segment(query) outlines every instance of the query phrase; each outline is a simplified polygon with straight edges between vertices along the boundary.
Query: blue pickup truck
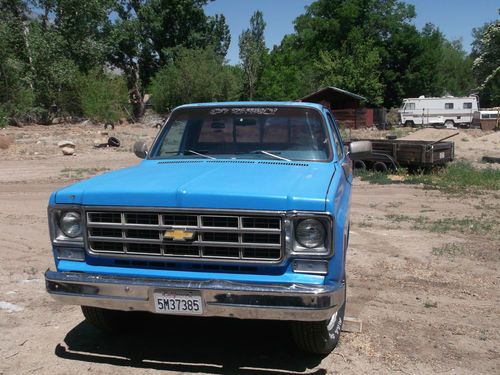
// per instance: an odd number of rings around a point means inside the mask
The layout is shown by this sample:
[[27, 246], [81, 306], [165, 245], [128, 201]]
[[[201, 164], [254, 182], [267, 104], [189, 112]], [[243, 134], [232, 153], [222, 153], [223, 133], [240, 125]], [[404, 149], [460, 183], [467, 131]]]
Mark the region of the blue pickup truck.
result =
[[45, 272], [46, 289], [56, 300], [66, 304], [80, 305], [87, 321], [103, 331], [120, 330], [129, 310], [164, 314], [280, 320], [290, 321], [292, 335], [298, 347], [308, 352], [327, 354], [337, 345], [342, 326], [346, 302], [346, 282], [345, 265], [349, 234], [349, 213], [352, 178], [350, 155], [370, 152], [370, 142], [354, 142], [345, 150], [336, 122], [327, 108], [313, 103], [251, 102], [230, 102], [183, 105], [173, 111], [149, 149], [141, 141], [135, 144], [134, 151], [143, 161], [137, 165], [79, 182], [52, 193], [48, 208], [50, 234], [56, 269]]

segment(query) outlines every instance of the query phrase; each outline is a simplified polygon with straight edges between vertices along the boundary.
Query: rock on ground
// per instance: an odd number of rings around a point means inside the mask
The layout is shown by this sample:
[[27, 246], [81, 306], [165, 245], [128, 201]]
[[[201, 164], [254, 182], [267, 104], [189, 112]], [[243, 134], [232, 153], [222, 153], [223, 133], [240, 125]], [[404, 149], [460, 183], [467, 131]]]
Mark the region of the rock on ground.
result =
[[61, 150], [64, 156], [65, 155], [73, 155], [75, 151], [75, 148], [73, 147], [64, 147], [62, 148], [61, 149]]

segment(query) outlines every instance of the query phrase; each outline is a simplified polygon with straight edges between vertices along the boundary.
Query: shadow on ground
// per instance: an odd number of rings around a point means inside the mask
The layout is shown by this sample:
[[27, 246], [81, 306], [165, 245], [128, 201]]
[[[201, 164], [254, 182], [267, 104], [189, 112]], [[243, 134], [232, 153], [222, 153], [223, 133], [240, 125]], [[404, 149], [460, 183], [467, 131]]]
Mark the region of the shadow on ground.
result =
[[64, 342], [56, 346], [55, 353], [58, 357], [71, 360], [168, 371], [219, 374], [237, 373], [242, 374], [289, 374], [299, 372], [309, 374], [326, 374], [326, 370], [316, 368], [321, 362], [322, 357], [305, 355], [294, 348], [288, 326], [285, 322], [257, 321], [244, 321], [233, 319], [209, 318], [172, 317], [149, 314], [138, 314], [130, 323], [134, 328], [128, 332], [117, 335], [105, 335], [84, 321], [76, 326], [66, 335]]

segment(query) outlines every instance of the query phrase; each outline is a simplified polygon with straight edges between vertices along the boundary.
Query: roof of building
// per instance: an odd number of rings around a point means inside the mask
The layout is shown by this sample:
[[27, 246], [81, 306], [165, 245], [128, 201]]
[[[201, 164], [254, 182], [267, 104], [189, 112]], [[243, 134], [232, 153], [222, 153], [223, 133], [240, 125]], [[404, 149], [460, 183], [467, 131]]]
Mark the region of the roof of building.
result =
[[304, 97], [299, 100], [305, 102], [320, 103], [324, 102], [328, 102], [332, 108], [352, 108], [354, 104], [358, 104], [362, 101], [368, 101], [365, 97], [333, 86], [329, 86], [321, 89]]

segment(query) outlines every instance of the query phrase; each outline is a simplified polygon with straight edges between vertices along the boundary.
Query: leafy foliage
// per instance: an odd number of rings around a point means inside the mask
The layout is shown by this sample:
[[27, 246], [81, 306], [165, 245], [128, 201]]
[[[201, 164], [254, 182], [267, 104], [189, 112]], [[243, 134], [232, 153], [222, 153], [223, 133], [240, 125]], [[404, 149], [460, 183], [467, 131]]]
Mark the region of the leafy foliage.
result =
[[184, 102], [240, 99], [295, 100], [321, 87], [333, 85], [364, 95], [373, 104], [381, 104], [387, 107], [398, 106], [404, 97], [424, 95], [467, 95], [473, 90], [479, 91], [483, 107], [500, 104], [500, 21], [494, 21], [475, 29], [472, 55], [467, 55], [460, 42], [447, 40], [438, 28], [429, 24], [419, 31], [413, 24], [415, 7], [400, 0], [315, 0], [294, 22], [295, 30], [269, 52], [265, 45], [265, 22], [263, 13], [257, 10], [251, 17], [249, 27], [239, 37], [241, 65], [229, 66], [224, 59], [232, 39], [224, 15], [206, 16], [203, 7], [212, 0], [89, 0], [84, 2], [75, 0], [0, 0], [0, 125], [18, 121], [36, 121], [47, 124], [56, 115], [85, 115], [107, 122], [122, 116], [124, 106], [130, 105], [133, 117], [139, 118], [146, 108], [143, 98], [147, 89], [151, 88], [154, 107], [163, 112]]
[[100, 122], [115, 122], [126, 115], [128, 104], [128, 91], [124, 77], [98, 70], [94, 70], [85, 75], [81, 75], [77, 80], [77, 91], [83, 115]]
[[429, 23], [420, 33], [411, 22], [415, 15], [415, 7], [398, 0], [317, 0], [307, 7], [306, 12], [295, 20], [295, 33], [285, 37], [280, 45], [272, 50], [268, 59], [264, 60], [265, 67], [256, 89], [259, 98], [277, 98], [296, 99], [323, 86], [339, 86], [367, 97], [372, 104], [383, 104], [387, 107], [398, 106], [404, 97], [426, 95], [465, 95], [475, 85], [470, 79], [471, 61], [459, 42], [449, 42], [437, 28]]
[[110, 41], [110, 60], [112, 64], [123, 71], [127, 78], [127, 84], [130, 91], [130, 99], [134, 109], [134, 115], [139, 118], [144, 110], [143, 95], [153, 76], [163, 67], [173, 63], [176, 55], [176, 50], [182, 48], [205, 48], [211, 44], [220, 56], [224, 57], [230, 42], [229, 30], [223, 16], [208, 17], [204, 14], [203, 7], [209, 0], [179, 0], [173, 1], [151, 0], [134, 1], [130, 0], [118, 0], [114, 8], [116, 16], [115, 22], [109, 27]]
[[378, 69], [380, 62], [380, 57], [378, 51], [373, 48], [373, 44], [362, 40], [362, 35], [355, 28], [348, 36], [348, 38], [339, 50], [333, 51], [321, 51], [318, 59], [315, 64], [319, 77], [319, 81], [322, 86], [336, 86], [354, 92], [361, 92], [367, 97], [368, 101], [374, 104], [381, 104], [383, 99], [383, 86], [380, 80], [380, 73]]
[[316, 74], [313, 64], [305, 65], [299, 62], [305, 61], [305, 52], [301, 49], [296, 49], [293, 39], [285, 36], [281, 44], [273, 49], [270, 54], [264, 55], [262, 59], [263, 66], [261, 75], [256, 88], [256, 98], [263, 100], [294, 100], [302, 97], [317, 89]]
[[485, 25], [481, 28], [474, 31], [475, 40], [473, 44], [473, 54], [475, 57], [473, 64], [473, 71], [477, 78], [483, 106], [496, 106], [500, 105], [500, 19]]
[[[0, 72], [1, 84], [0, 108], [4, 122], [20, 113], [36, 113], [36, 120], [47, 123], [52, 115], [91, 113], [92, 118], [116, 118], [115, 110], [110, 110], [106, 101], [100, 109], [93, 95], [84, 101], [81, 95], [82, 83], [80, 77], [86, 74], [91, 83], [97, 72], [112, 68], [125, 77], [129, 99], [133, 106], [135, 117], [140, 117], [144, 111], [143, 95], [152, 78], [160, 68], [174, 63], [178, 49], [192, 48], [197, 49], [211, 47], [220, 59], [224, 58], [230, 43], [229, 30], [223, 15], [206, 16], [203, 7], [209, 0], [180, 0], [176, 1], [148, 0], [91, 0], [83, 2], [75, 0], [0, 0], [1, 9], [0, 20]], [[116, 79], [106, 79], [95, 89], [115, 88]], [[117, 100], [112, 93], [108, 93], [109, 101], [113, 103]], [[120, 101], [123, 92], [120, 85]]]
[[204, 49], [181, 49], [177, 50], [174, 63], [164, 66], [153, 79], [151, 85], [152, 103], [155, 110], [161, 113], [168, 113], [174, 106], [190, 102], [206, 102], [237, 99], [240, 93], [241, 79], [241, 73], [239, 69], [226, 65], [217, 53], [211, 48]]
[[30, 87], [31, 82], [28, 76], [29, 67], [26, 52], [26, 45], [23, 37], [24, 33], [25, 17], [23, 16], [25, 8], [21, 1], [12, 1], [0, 0], [0, 8], [3, 10], [0, 13], [0, 126], [5, 126], [10, 122], [14, 122], [28, 112], [32, 105], [33, 99]]
[[244, 73], [244, 85], [243, 94], [244, 98], [251, 100], [254, 98], [255, 88], [258, 80], [261, 74], [263, 65], [262, 62], [263, 57], [267, 51], [265, 46], [264, 33], [266, 24], [264, 21], [262, 12], [256, 11], [252, 16], [250, 20], [250, 28], [242, 32], [239, 39], [240, 56], [242, 68]]

